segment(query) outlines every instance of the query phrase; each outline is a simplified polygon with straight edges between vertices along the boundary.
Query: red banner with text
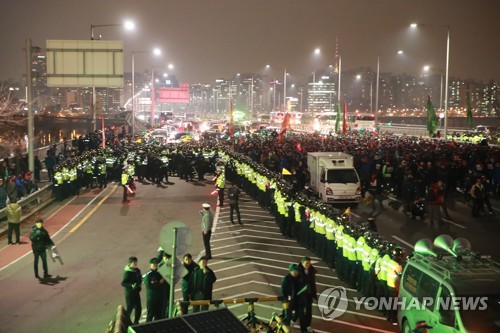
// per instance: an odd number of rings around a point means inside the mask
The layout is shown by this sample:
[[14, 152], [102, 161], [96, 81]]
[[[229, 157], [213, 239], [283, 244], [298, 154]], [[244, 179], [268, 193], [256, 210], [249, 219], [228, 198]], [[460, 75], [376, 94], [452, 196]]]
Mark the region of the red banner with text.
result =
[[156, 94], [156, 101], [160, 103], [189, 103], [189, 84], [180, 84], [180, 87], [176, 88], [159, 88], [154, 91], [156, 91], [155, 96]]

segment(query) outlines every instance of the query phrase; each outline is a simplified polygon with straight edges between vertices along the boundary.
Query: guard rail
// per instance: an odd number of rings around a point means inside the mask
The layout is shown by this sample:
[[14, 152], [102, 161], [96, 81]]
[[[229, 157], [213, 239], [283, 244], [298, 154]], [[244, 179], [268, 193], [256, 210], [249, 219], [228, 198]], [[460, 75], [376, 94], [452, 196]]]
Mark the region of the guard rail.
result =
[[[47, 195], [52, 189], [52, 184], [48, 184], [42, 188], [40, 188], [35, 192], [27, 196], [20, 199], [18, 203], [21, 207], [24, 214], [21, 219], [21, 223], [22, 222], [30, 217], [39, 210], [52, 202], [54, 200], [51, 198], [48, 200], [43, 201], [43, 197]], [[0, 209], [0, 220], [4, 220], [7, 217], [6, 208]], [[29, 206], [34, 203], [38, 207], [34, 210], [28, 209]], [[0, 227], [0, 235], [4, 233], [4, 228]], [[2, 222], [0, 225], [7, 224]]]

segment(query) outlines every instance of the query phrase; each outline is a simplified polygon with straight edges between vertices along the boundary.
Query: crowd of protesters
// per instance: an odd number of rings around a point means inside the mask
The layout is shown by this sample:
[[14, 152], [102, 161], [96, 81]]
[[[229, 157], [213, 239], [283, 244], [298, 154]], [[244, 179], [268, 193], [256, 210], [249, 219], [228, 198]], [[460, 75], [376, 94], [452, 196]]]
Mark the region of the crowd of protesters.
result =
[[[418, 202], [425, 202], [429, 211], [428, 218], [439, 220], [438, 212], [442, 209], [446, 217], [449, 217], [446, 204], [448, 198], [459, 194], [466, 200], [471, 200], [478, 209], [471, 213], [475, 216], [483, 212], [485, 205], [488, 213], [492, 213], [489, 196], [500, 194], [500, 149], [492, 146], [403, 136], [363, 134], [352, 132], [342, 136], [322, 136], [311, 134], [294, 134], [284, 137], [281, 144], [277, 144], [277, 136], [262, 137], [256, 135], [237, 142], [234, 149], [270, 170], [280, 174], [283, 167], [292, 173], [291, 181], [296, 190], [302, 190], [308, 187], [309, 177], [307, 166], [307, 153], [320, 151], [331, 152], [343, 152], [353, 155], [355, 165], [361, 180], [363, 196], [368, 192], [374, 199], [380, 194], [397, 196], [403, 203], [403, 212], [412, 217], [418, 216]], [[481, 186], [472, 188], [480, 178]], [[380, 203], [381, 209], [385, 207]]]

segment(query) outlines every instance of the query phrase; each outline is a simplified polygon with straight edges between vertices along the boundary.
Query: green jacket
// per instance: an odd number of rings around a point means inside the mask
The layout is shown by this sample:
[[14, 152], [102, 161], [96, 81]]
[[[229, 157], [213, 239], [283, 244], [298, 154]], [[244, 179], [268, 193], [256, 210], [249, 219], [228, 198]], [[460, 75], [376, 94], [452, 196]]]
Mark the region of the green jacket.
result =
[[142, 275], [140, 269], [136, 268], [132, 268], [128, 265], [126, 265], [122, 276], [121, 284], [125, 289], [125, 294], [129, 294], [133, 292], [139, 293], [141, 291]]
[[7, 219], [8, 223], [20, 223], [20, 221], [22, 214], [22, 210], [20, 205], [16, 203], [9, 203], [6, 208], [7, 214]]

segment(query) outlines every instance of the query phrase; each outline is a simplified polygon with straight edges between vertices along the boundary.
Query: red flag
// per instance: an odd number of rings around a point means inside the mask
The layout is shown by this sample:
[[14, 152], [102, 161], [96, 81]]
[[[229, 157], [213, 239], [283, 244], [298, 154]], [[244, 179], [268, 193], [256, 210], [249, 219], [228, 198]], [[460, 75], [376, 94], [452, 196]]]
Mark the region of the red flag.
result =
[[106, 148], [105, 135], [105, 127], [104, 116], [101, 116], [102, 128], [102, 149], [105, 149]]
[[347, 132], [347, 104], [345, 100], [344, 101], [343, 118], [343, 122], [342, 133], [344, 136]]
[[234, 134], [233, 114], [232, 101], [230, 98], [229, 104], [229, 108], [230, 126], [230, 136], [232, 137]]
[[284, 116], [279, 135], [279, 139], [278, 142], [281, 143], [284, 135], [286, 131], [290, 124], [291, 115], [287, 112]]

